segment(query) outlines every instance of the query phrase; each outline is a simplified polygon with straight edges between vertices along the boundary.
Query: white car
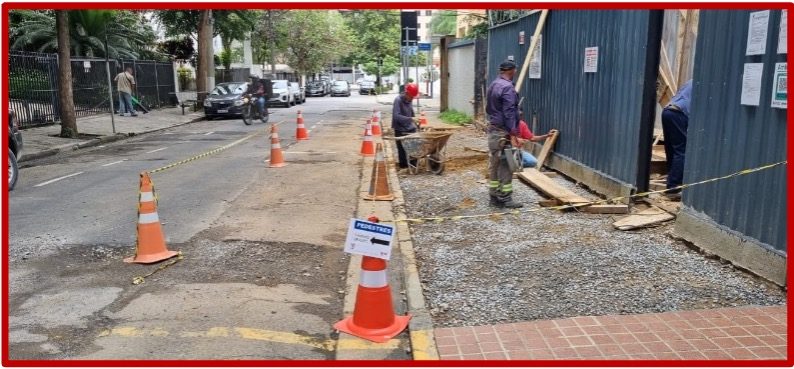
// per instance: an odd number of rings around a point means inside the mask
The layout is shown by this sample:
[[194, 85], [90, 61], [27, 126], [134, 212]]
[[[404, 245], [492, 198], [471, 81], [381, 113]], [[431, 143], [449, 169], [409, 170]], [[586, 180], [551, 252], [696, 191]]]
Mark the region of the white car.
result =
[[287, 107], [295, 105], [295, 97], [290, 89], [289, 85], [289, 81], [285, 80], [272, 80], [272, 90], [273, 94], [269, 100], [269, 105], [272, 106], [272, 104], [281, 104]]
[[299, 83], [295, 82], [290, 82], [289, 84], [289, 88], [293, 95], [297, 104], [301, 104], [305, 102], [306, 100], [305, 88], [301, 87]]

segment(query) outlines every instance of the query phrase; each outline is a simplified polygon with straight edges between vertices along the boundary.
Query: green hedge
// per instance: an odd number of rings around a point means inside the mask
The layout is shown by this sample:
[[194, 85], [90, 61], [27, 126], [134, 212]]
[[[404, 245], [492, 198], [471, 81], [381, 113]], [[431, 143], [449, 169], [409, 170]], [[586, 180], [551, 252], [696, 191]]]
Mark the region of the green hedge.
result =
[[469, 124], [473, 122], [473, 118], [462, 112], [457, 111], [452, 109], [440, 113], [440, 119], [446, 123], [456, 125], [465, 125]]

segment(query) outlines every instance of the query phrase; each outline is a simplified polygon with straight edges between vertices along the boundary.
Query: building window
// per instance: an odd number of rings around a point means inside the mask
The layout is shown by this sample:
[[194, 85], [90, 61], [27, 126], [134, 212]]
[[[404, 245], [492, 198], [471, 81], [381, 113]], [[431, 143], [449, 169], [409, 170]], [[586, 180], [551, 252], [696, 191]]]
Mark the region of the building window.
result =
[[426, 23], [425, 26], [428, 30], [429, 29], [431, 28], [431, 23]]
[[421, 16], [421, 10], [417, 10], [416, 12], [417, 16]]
[[432, 16], [432, 10], [426, 10], [425, 15], [428, 16]]
[[421, 23], [417, 23], [417, 29], [421, 29], [422, 24]]

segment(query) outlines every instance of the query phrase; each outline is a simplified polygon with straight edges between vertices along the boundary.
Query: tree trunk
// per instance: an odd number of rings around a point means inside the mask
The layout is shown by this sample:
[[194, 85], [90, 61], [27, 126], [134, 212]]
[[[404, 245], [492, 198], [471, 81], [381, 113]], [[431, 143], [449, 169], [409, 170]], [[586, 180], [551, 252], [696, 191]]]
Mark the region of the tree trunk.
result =
[[210, 59], [213, 57], [208, 51], [212, 40], [212, 36], [209, 21], [210, 23], [210, 15], [209, 10], [202, 10], [200, 14], [198, 27], [197, 31], [198, 35], [197, 41], [198, 47], [198, 51], [196, 77], [197, 97], [200, 103], [203, 101], [207, 93], [207, 83], [209, 66], [212, 64]]
[[59, 77], [58, 89], [59, 93], [59, 111], [61, 122], [61, 137], [77, 138], [78, 135], [73, 97], [72, 82], [70, 51], [70, 37], [69, 28], [68, 11], [62, 10], [58, 10], [56, 16], [56, 27], [58, 32], [57, 41], [58, 45]]
[[272, 17], [272, 10], [267, 11], [268, 17], [267, 15], [268, 25], [268, 42], [269, 40], [271, 70], [272, 78], [277, 78], [275, 74], [276, 74], [275, 51], [275, 35], [273, 22]]

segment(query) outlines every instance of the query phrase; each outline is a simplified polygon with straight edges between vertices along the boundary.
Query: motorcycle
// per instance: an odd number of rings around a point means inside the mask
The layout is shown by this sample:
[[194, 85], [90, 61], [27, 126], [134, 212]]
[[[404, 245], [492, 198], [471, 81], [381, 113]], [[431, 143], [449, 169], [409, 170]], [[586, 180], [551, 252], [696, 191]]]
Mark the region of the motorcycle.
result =
[[260, 119], [262, 123], [267, 123], [269, 119], [269, 113], [266, 105], [265, 104], [264, 114], [260, 113], [258, 104], [257, 103], [257, 98], [250, 94], [243, 96], [243, 101], [242, 116], [243, 122], [247, 125], [251, 125], [255, 119]]

